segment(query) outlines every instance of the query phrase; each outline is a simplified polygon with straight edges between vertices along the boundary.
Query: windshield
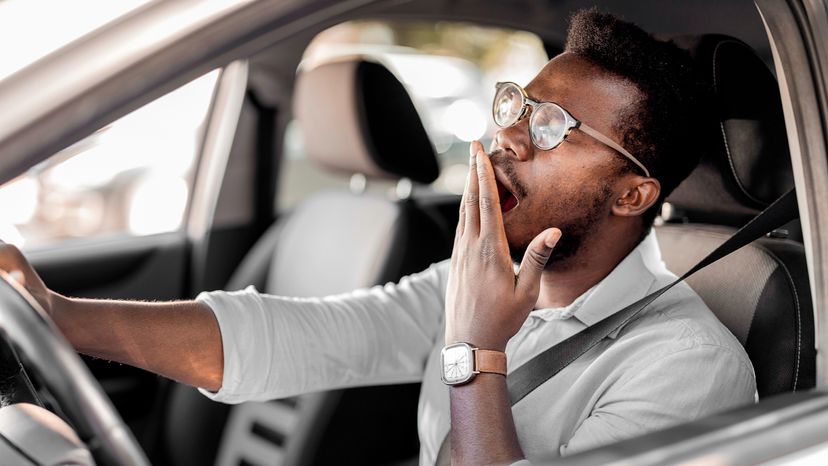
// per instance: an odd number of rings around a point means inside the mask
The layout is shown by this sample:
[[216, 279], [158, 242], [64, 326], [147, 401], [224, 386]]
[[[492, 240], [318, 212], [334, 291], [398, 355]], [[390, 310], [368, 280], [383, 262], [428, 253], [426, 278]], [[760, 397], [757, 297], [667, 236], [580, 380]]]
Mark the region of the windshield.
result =
[[0, 0], [0, 54], [3, 58], [0, 62], [0, 81], [37, 60], [109, 22], [149, 2], [149, 0], [78, 0], [67, 2], [48, 0]]

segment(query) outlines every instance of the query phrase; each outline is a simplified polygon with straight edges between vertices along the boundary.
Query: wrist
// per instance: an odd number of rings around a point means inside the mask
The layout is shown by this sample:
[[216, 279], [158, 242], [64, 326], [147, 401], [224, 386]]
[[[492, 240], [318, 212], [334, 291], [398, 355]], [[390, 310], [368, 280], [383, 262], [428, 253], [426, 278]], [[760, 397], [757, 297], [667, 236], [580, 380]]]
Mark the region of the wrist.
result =
[[48, 305], [45, 310], [64, 336], [72, 343], [74, 343], [72, 333], [73, 314], [72, 309], [76, 304], [73, 299], [49, 290]]
[[450, 391], [461, 390], [470, 390], [468, 389], [478, 390], [482, 387], [493, 387], [502, 384], [506, 387], [506, 377], [497, 373], [479, 372], [472, 378], [466, 382], [461, 384], [447, 384]]

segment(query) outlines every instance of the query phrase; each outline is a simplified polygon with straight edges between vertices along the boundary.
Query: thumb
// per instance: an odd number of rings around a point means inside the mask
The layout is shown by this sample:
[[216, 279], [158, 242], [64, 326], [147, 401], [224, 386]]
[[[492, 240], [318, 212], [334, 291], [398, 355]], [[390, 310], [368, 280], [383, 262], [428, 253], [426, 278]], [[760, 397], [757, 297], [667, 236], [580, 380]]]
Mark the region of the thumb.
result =
[[544, 231], [534, 238], [528, 246], [521, 263], [517, 279], [516, 289], [520, 294], [531, 293], [537, 293], [539, 286], [541, 275], [551, 254], [554, 247], [560, 238], [562, 233], [558, 228], [551, 228]]

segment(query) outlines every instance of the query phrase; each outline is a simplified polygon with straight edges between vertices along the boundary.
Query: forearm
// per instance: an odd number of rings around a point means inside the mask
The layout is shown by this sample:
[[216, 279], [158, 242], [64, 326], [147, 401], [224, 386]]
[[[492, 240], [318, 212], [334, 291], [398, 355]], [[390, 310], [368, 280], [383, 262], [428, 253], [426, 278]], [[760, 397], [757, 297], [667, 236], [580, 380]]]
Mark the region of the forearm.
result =
[[213, 390], [220, 388], [222, 382], [223, 364], [222, 344], [219, 328], [211, 310], [205, 304], [194, 301], [170, 302], [162, 303], [80, 299], [55, 296], [52, 308], [52, 316], [58, 326], [73, 346], [82, 353], [139, 367], [188, 384]]
[[498, 374], [480, 373], [470, 383], [450, 388], [451, 420], [452, 464], [459, 465], [510, 464], [523, 458], [523, 453], [518, 442], [508, 396], [505, 377]]

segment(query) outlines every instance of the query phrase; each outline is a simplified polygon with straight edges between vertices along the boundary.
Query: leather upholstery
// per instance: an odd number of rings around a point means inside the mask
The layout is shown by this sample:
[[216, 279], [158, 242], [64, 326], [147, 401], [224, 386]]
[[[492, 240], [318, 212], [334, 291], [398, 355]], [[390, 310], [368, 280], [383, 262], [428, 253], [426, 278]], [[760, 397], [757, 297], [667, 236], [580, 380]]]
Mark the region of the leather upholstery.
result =
[[[705, 151], [700, 165], [668, 199], [682, 214], [682, 222], [656, 227], [664, 259], [670, 270], [680, 275], [735, 232], [734, 226], [740, 226], [793, 186], [789, 155], [779, 93], [774, 76], [749, 47], [736, 39], [719, 35], [678, 38], [677, 43], [688, 47], [714, 91], [709, 107], [715, 117], [708, 133], [699, 136], [699, 149]], [[745, 247], [688, 279], [688, 283], [744, 346], [754, 366], [759, 397], [813, 387], [815, 383], [814, 323], [803, 244], [788, 239], [766, 238]]]
[[297, 79], [294, 107], [295, 116], [306, 134], [305, 149], [308, 157], [323, 168], [347, 174], [360, 173], [370, 177], [394, 179], [407, 178], [423, 183], [431, 183], [440, 173], [434, 150], [413, 104], [402, 84], [384, 66], [357, 57], [324, 64], [302, 73]]
[[703, 67], [702, 76], [707, 76], [713, 99], [707, 106], [712, 117], [711, 125], [697, 140], [687, 142], [697, 145], [703, 153], [698, 167], [666, 200], [695, 221], [739, 226], [794, 186], [779, 91], [776, 81], [762, 60], [743, 42], [727, 36], [711, 35], [677, 38], [676, 42], [689, 50], [691, 54]]

